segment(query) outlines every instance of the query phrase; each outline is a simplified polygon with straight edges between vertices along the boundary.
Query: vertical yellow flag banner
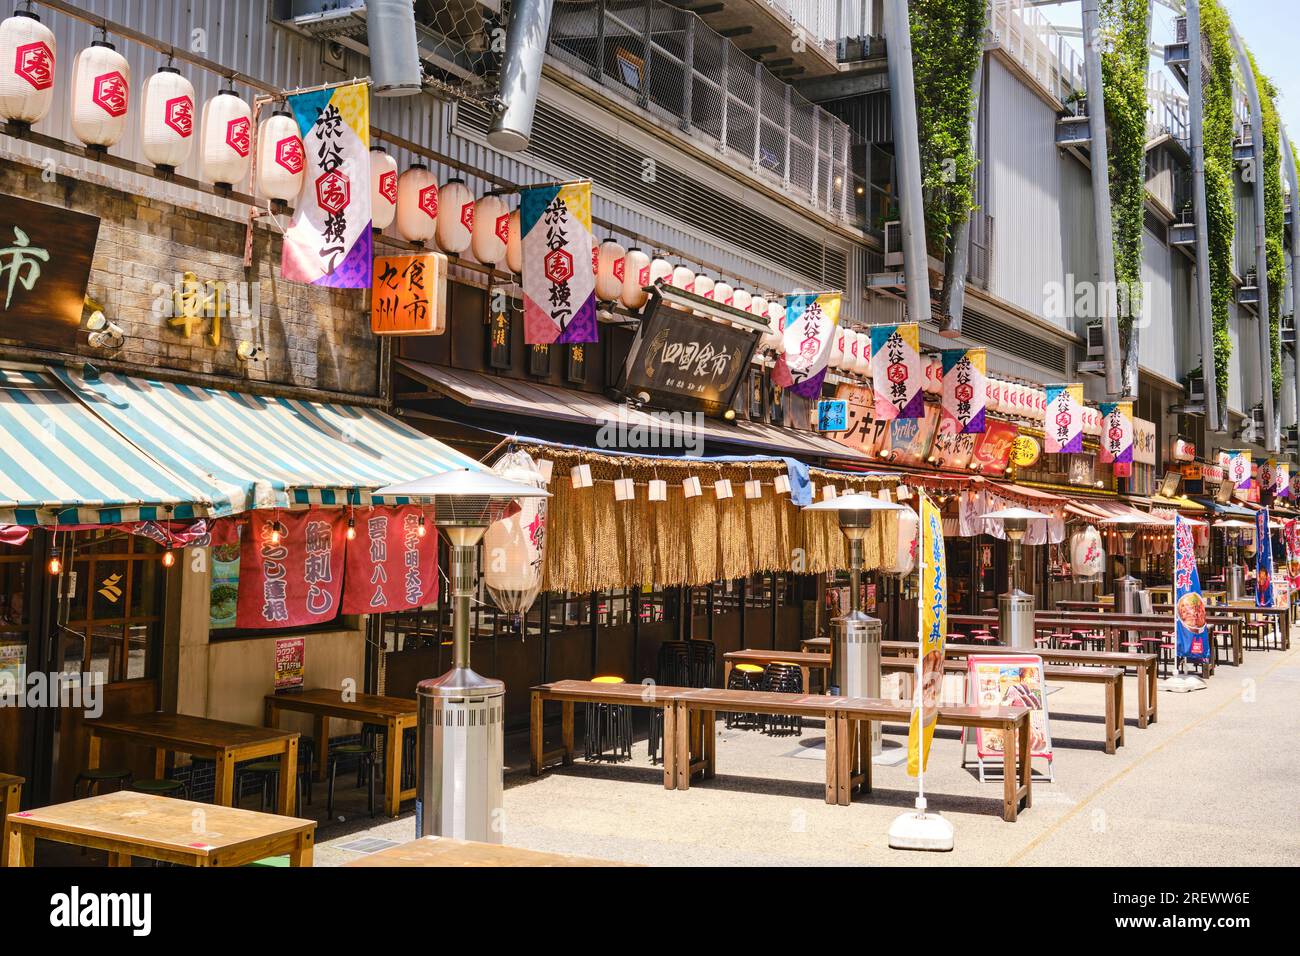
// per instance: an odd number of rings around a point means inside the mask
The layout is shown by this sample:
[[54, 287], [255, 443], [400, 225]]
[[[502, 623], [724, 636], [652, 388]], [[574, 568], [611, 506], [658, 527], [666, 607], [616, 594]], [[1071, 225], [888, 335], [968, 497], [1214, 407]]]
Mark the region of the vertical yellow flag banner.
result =
[[922, 492], [919, 502], [919, 516], [920, 536], [918, 557], [920, 597], [919, 651], [921, 674], [914, 691], [914, 704], [909, 728], [907, 773], [916, 777], [928, 763], [928, 756], [935, 727], [944, 674], [944, 647], [946, 631], [946, 570], [941, 510]]

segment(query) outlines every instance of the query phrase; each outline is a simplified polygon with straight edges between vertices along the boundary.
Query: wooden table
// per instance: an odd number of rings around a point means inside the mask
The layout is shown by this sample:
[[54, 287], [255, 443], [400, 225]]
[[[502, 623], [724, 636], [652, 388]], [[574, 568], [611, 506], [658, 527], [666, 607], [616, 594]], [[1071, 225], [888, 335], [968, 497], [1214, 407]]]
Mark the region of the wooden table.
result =
[[428, 836], [376, 852], [345, 863], [345, 867], [621, 867], [635, 865], [576, 856], [555, 854], [507, 846], [435, 836]]
[[[1207, 623], [1211, 629], [1211, 638], [1215, 628], [1227, 629], [1230, 640], [1230, 663], [1234, 666], [1241, 666], [1244, 660], [1243, 624], [1245, 615], [1237, 612], [1243, 610], [1225, 605], [1207, 605]], [[1057, 603], [1057, 607], [1066, 611], [1071, 619], [1079, 616], [1081, 621], [1089, 623], [1100, 620], [1111, 621], [1115, 619], [1114, 611], [1107, 610], [1111, 602], [1064, 600]], [[1164, 629], [1171, 629], [1167, 622], [1172, 619], [1172, 606], [1154, 605], [1152, 615], [1138, 615], [1141, 620], [1160, 620], [1160, 615], [1169, 615]], [[1215, 660], [1217, 664], [1217, 642], [1215, 642]]]
[[270, 856], [288, 854], [291, 866], [311, 866], [316, 825], [315, 821], [220, 806], [198, 805], [194, 802], [129, 791], [120, 791], [17, 813], [9, 817], [6, 826], [11, 838], [9, 864], [13, 866], [34, 866], [34, 842], [39, 839], [107, 851], [110, 867], [130, 866], [133, 857], [198, 867], [239, 866]]
[[85, 722], [90, 734], [88, 768], [99, 767], [101, 746], [103, 739], [114, 739], [155, 749], [155, 776], [165, 778], [167, 752], [183, 753], [213, 759], [216, 763], [214, 798], [215, 805], [231, 807], [235, 798], [233, 779], [236, 763], [264, 757], [280, 756], [277, 806], [281, 814], [292, 817], [296, 809], [298, 733], [186, 715], [154, 712], [117, 719], [98, 719]]
[[314, 687], [299, 692], [265, 695], [265, 722], [268, 727], [278, 728], [281, 713], [287, 711], [310, 714], [314, 717], [316, 768], [318, 779], [325, 780], [328, 765], [329, 721], [334, 718], [384, 726], [386, 730], [385, 774], [385, 813], [391, 817], [398, 816], [402, 800], [415, 798], [416, 787], [401, 788], [401, 762], [403, 733], [417, 724], [417, 702], [413, 699], [364, 694], [351, 695], [351, 700], [345, 699], [341, 690]]
[[22, 788], [25, 782], [25, 778], [13, 774], [0, 773], [0, 868], [8, 865], [10, 841], [9, 829], [5, 824], [6, 818], [12, 813], [19, 812]]

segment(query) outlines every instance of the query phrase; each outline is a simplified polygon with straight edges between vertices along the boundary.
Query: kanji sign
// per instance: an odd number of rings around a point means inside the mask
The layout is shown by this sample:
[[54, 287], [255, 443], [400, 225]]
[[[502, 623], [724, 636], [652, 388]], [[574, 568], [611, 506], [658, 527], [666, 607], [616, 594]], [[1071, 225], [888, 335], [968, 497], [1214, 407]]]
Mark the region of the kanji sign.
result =
[[371, 330], [378, 335], [439, 335], [445, 328], [447, 257], [439, 253], [426, 253], [418, 255], [375, 257], [372, 285]]
[[346, 576], [342, 608], [344, 614], [363, 614], [392, 612], [436, 603], [438, 592], [437, 535], [431, 523], [422, 526], [422, 508], [409, 505], [400, 507], [377, 507], [355, 514], [356, 537], [346, 545]]
[[283, 628], [330, 622], [340, 613], [346, 519], [341, 509], [312, 509], [304, 511], [254, 511], [241, 537], [240, 566], [236, 621], [239, 628]]

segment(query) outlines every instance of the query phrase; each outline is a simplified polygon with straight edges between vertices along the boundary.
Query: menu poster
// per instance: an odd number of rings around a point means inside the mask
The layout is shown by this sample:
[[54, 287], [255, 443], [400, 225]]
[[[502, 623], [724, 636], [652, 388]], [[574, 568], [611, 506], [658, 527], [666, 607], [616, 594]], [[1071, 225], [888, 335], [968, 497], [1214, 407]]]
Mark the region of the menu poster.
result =
[[346, 517], [342, 509], [312, 509], [301, 511], [253, 511], [240, 539], [240, 581], [237, 606], [238, 628], [282, 628], [328, 623], [339, 614], [342, 583]]
[[343, 614], [387, 613], [436, 603], [438, 592], [437, 536], [431, 526], [421, 533], [422, 508], [408, 505], [399, 507], [376, 507], [355, 513], [356, 537], [346, 544], [346, 571], [342, 607]]
[[305, 670], [305, 638], [301, 637], [277, 639], [275, 647], [275, 674], [274, 687], [276, 691], [303, 686]]
[[[1029, 655], [971, 655], [967, 660], [973, 705], [981, 707], [1025, 707], [1030, 709], [1030, 756], [1052, 759], [1052, 748], [1045, 691], [1043, 662], [1040, 657]], [[976, 749], [980, 759], [1003, 756], [1005, 745], [1002, 730], [976, 728]]]
[[1262, 508], [1256, 515], [1256, 575], [1255, 602], [1258, 607], [1275, 607], [1274, 602], [1272, 544], [1270, 524], [1270, 513], [1268, 508]]
[[1174, 588], [1176, 639], [1176, 654], [1178, 658], [1199, 661], [1207, 660], [1211, 652], [1208, 631], [1206, 606], [1201, 592], [1193, 532], [1190, 523], [1180, 515], [1176, 515], [1174, 538]]

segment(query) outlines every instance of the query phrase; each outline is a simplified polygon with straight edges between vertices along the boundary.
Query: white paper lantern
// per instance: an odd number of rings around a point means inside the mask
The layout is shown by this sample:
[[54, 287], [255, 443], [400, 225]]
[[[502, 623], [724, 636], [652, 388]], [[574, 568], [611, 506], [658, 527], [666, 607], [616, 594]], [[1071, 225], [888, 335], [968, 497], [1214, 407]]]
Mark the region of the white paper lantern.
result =
[[126, 58], [116, 51], [112, 44], [105, 41], [95, 41], [91, 46], [82, 50], [74, 60], [72, 90], [72, 130], [85, 145], [107, 149], [116, 144], [125, 132], [130, 100], [130, 68]]
[[508, 223], [508, 234], [506, 254], [506, 264], [509, 271], [517, 275], [522, 274], [522, 247], [520, 217], [520, 211], [516, 209], [510, 213]]
[[714, 295], [715, 281], [712, 277], [704, 273], [697, 273], [694, 278], [694, 282], [691, 291], [704, 298], [712, 299]]
[[399, 191], [397, 165], [396, 159], [380, 148], [372, 148], [370, 152], [372, 229], [383, 230], [393, 222], [396, 216]]
[[760, 337], [760, 348], [769, 351], [779, 351], [783, 349], [784, 343], [784, 337], [780, 328], [780, 321], [776, 318], [768, 318], [768, 331]]
[[987, 393], [987, 407], [989, 411], [996, 412], [1001, 412], [1001, 383], [993, 379], [989, 379]]
[[257, 180], [259, 191], [273, 200], [284, 202], [296, 199], [301, 191], [306, 169], [305, 151], [297, 122], [289, 111], [277, 110], [260, 123], [258, 131], [257, 148]]
[[720, 280], [714, 284], [712, 297], [716, 303], [727, 305], [733, 305], [734, 292], [733, 287], [724, 280]]
[[145, 159], [163, 171], [172, 172], [190, 156], [195, 139], [194, 135], [196, 116], [193, 84], [173, 67], [162, 67], [145, 81], [141, 101], [141, 149]]
[[481, 263], [494, 265], [505, 261], [509, 234], [510, 211], [504, 197], [488, 192], [476, 202], [474, 212], [471, 248], [475, 258]]
[[1071, 567], [1075, 579], [1093, 579], [1100, 578], [1104, 571], [1106, 554], [1100, 534], [1094, 526], [1089, 525], [1071, 535], [1070, 545]]
[[671, 274], [670, 283], [673, 287], [689, 292], [694, 290], [694, 285], [696, 278], [694, 271], [683, 265], [674, 266]]
[[462, 179], [455, 178], [440, 187], [435, 238], [440, 249], [445, 253], [459, 255], [468, 249], [471, 241], [474, 219], [474, 198]]
[[838, 370], [844, 369], [846, 362], [846, 348], [847, 332], [843, 329], [837, 329], [834, 340], [828, 363], [830, 366]]
[[671, 285], [671, 279], [674, 269], [673, 265], [667, 260], [657, 256], [652, 259], [650, 267], [650, 276], [651, 284], [667, 283]]
[[596, 299], [606, 302], [612, 302], [621, 298], [624, 282], [626, 249], [612, 238], [601, 243], [598, 250], [598, 265], [595, 284]]
[[57, 45], [54, 34], [33, 12], [20, 11], [0, 23], [0, 119], [25, 126], [38, 122], [48, 114], [54, 95]]
[[749, 309], [750, 313], [759, 317], [766, 318], [768, 306], [768, 299], [761, 293], [757, 293], [752, 297]]
[[622, 303], [626, 308], [634, 310], [642, 308], [649, 295], [643, 291], [644, 287], [650, 285], [651, 260], [649, 256], [637, 247], [627, 250], [624, 260], [624, 278], [620, 296]]
[[869, 377], [871, 373], [870, 353], [871, 345], [869, 335], [855, 331], [853, 334], [857, 341], [858, 347], [854, 370], [859, 376]]
[[215, 184], [229, 186], [242, 182], [248, 174], [251, 158], [252, 128], [252, 111], [248, 103], [231, 90], [221, 90], [204, 105], [200, 152], [204, 177]]
[[396, 220], [398, 234], [406, 241], [423, 244], [433, 239], [436, 232], [439, 203], [439, 189], [433, 173], [424, 164], [413, 164], [399, 177]]
[[898, 519], [898, 531], [895, 550], [892, 556], [887, 554], [884, 559], [889, 565], [883, 570], [903, 577], [914, 571], [919, 527], [919, 520], [916, 513], [908, 509], [896, 512]]
[[[509, 614], [522, 614], [530, 608], [540, 592], [545, 555], [546, 535], [547, 498], [525, 498], [517, 500], [518, 510], [509, 516], [492, 523], [484, 535], [484, 583], [497, 608]], [[525, 452], [517, 451], [508, 454], [492, 468], [503, 479], [544, 488], [547, 484], [535, 462]]]
[[752, 295], [746, 290], [742, 288], [734, 289], [732, 297], [732, 306], [738, 310], [749, 312], [752, 299]]
[[785, 310], [784, 299], [779, 297], [769, 300], [767, 310], [767, 316], [770, 320], [774, 319], [778, 322], [779, 328], [783, 330], [784, 326]]

